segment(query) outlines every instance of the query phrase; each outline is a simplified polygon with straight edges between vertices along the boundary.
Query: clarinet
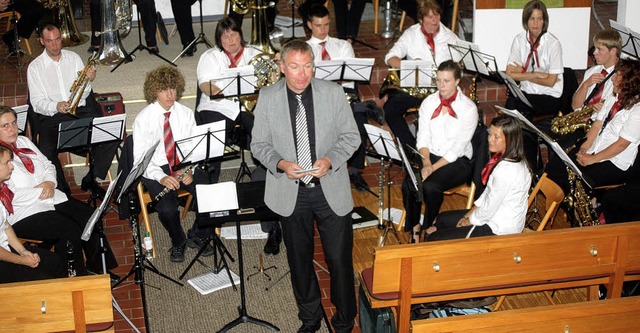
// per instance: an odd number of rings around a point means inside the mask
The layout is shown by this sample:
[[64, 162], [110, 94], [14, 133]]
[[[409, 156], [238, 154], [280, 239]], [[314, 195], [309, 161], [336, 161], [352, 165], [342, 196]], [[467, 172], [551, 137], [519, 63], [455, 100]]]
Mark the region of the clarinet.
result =
[[[184, 169], [185, 170], [176, 177], [176, 178], [179, 182], [183, 180], [186, 175], [191, 171], [196, 168], [198, 164], [197, 163], [191, 165]], [[158, 201], [164, 196], [172, 190], [168, 187], [165, 187], [154, 199], [154, 201]]]
[[68, 277], [74, 277], [76, 276], [76, 272], [74, 267], [75, 261], [73, 246], [72, 242], [68, 240], [67, 240], [66, 244], [67, 254], [67, 269]]

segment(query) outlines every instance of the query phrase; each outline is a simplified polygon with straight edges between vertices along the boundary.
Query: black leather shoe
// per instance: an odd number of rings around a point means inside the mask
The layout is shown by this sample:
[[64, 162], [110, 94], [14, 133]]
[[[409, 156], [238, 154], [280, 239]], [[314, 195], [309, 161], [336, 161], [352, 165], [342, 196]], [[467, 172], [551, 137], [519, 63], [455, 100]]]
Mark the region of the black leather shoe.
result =
[[265, 254], [270, 255], [275, 255], [279, 254], [280, 250], [280, 245], [282, 240], [282, 236], [280, 227], [279, 226], [274, 230], [269, 231], [269, 235], [263, 249]]
[[149, 54], [158, 54], [159, 52], [159, 50], [157, 46], [149, 46], [148, 49]]
[[193, 45], [193, 46], [183, 53], [181, 57], [193, 57], [195, 52], [197, 51], [197, 49], [196, 45]]
[[370, 189], [368, 185], [359, 172], [355, 172], [349, 174], [350, 181], [358, 192], [366, 192]]
[[187, 240], [187, 244], [190, 248], [197, 249], [198, 251], [203, 247], [201, 246], [206, 246], [205, 250], [202, 252], [201, 256], [207, 257], [213, 255], [214, 251], [213, 247], [209, 244], [204, 242], [207, 240], [199, 237], [192, 237]]
[[8, 49], [8, 53], [14, 52], [16, 49], [16, 45], [14, 37], [13, 31], [8, 31], [10, 32], [5, 33], [2, 37], [3, 42], [5, 43]]
[[320, 328], [321, 325], [320, 322], [316, 322], [318, 323], [306, 324], [304, 324], [299, 328], [297, 332], [300, 333], [312, 333], [317, 332]]
[[88, 175], [82, 179], [81, 185], [81, 189], [86, 192], [90, 192], [94, 195], [99, 199], [104, 199], [106, 192], [97, 182]]
[[175, 246], [170, 248], [170, 261], [173, 262], [179, 263], [180, 262], [184, 262], [185, 258], [184, 254], [185, 246], [186, 245], [183, 245], [179, 246]]

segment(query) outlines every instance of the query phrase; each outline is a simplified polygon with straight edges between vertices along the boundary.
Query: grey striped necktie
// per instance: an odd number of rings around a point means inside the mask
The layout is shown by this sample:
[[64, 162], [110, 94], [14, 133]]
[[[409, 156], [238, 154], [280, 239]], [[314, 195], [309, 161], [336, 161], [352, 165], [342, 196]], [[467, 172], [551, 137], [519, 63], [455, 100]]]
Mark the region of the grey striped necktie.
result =
[[[311, 169], [312, 165], [309, 137], [305, 107], [302, 102], [302, 95], [295, 95], [298, 103], [296, 114], [296, 134], [297, 150], [298, 164], [301, 168], [306, 170]], [[309, 184], [314, 176], [306, 175], [301, 179], [305, 184]]]

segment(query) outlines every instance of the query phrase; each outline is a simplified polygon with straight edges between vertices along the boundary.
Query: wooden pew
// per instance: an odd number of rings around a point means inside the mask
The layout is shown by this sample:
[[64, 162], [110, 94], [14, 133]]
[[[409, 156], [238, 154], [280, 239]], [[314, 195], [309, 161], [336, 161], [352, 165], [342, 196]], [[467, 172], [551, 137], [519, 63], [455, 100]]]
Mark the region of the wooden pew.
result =
[[411, 304], [510, 294], [580, 287], [589, 287], [588, 299], [597, 300], [597, 286], [604, 283], [608, 288], [607, 298], [620, 297], [627, 263], [638, 259], [628, 256], [640, 255], [640, 251], [628, 253], [631, 240], [640, 239], [640, 224], [628, 223], [624, 224], [547, 231], [543, 232], [454, 240], [413, 245], [400, 245], [375, 248], [374, 266], [361, 272], [362, 281], [373, 308], [386, 307], [395, 307], [398, 332], [408, 332]]
[[27, 332], [31, 333], [42, 332], [114, 332], [113, 323], [114, 323], [110, 280], [108, 275], [89, 276], [14, 283], [0, 284], [0, 332]]
[[578, 332], [600, 333], [609, 332], [633, 332], [640, 324], [640, 297], [627, 297], [607, 300], [557, 305], [505, 311], [499, 311], [490, 313], [444, 318], [418, 320], [411, 323], [411, 329], [412, 333], [465, 332], [479, 332], [506, 333], [517, 332], [521, 333], [554, 332], [562, 333], [569, 332], [573, 333]]

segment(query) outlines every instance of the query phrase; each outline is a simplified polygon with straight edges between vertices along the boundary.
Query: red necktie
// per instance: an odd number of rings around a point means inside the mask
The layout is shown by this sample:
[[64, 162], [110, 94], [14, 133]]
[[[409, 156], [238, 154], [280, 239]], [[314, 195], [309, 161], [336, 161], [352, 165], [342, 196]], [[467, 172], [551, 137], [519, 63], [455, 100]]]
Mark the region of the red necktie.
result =
[[171, 175], [175, 174], [174, 173], [173, 167], [179, 163], [179, 159], [176, 154], [175, 143], [172, 132], [170, 124], [169, 119], [171, 112], [164, 113], [165, 118], [164, 123], [164, 142], [166, 155], [170, 168]]
[[322, 41], [324, 42], [320, 42], [319, 44], [322, 48], [322, 52], [321, 54], [322, 60], [331, 60], [331, 58], [327, 50], [326, 49], [326, 41]]
[[443, 107], [447, 107], [448, 109], [448, 113], [451, 117], [456, 118], [457, 118], [457, 116], [455, 112], [452, 108], [451, 103], [456, 99], [458, 91], [456, 90], [452, 96], [446, 99], [443, 99], [441, 95], [439, 95], [440, 99], [440, 104], [435, 110], [432, 115], [431, 119], [433, 119], [440, 115], [441, 112]]
[[30, 154], [35, 155], [36, 153], [32, 150], [28, 148], [18, 148], [15, 143], [10, 146], [10, 147], [14, 154], [19, 157], [22, 163], [25, 167], [29, 173], [34, 173], [34, 166], [33, 162], [30, 157], [29, 157], [25, 155]]
[[539, 59], [537, 48], [539, 47], [541, 38], [544, 33], [544, 32], [539, 35], [535, 41], [531, 41], [531, 37], [530, 33], [527, 40], [530, 46], [530, 51], [528, 55], [527, 59], [523, 68], [522, 73], [526, 72], [528, 68], [530, 63], [531, 63], [532, 68], [532, 72], [534, 67], [537, 63], [538, 68], [540, 68], [540, 64]]
[[613, 104], [613, 105], [610, 110], [607, 117], [604, 122], [602, 128], [603, 131], [606, 126], [612, 120], [616, 113], [620, 110], [622, 105], [619, 99]]
[[424, 31], [424, 27], [421, 27], [421, 32], [425, 35], [427, 44], [428, 44], [431, 50], [432, 55], [436, 56], [435, 55], [435, 46], [434, 35], [438, 32], [434, 33], [427, 33], [425, 29]]
[[489, 177], [495, 167], [502, 158], [503, 154], [503, 152], [499, 152], [501, 153], [494, 153], [491, 158], [489, 162], [484, 166], [481, 172], [482, 181], [483, 185], [486, 185]]
[[[600, 86], [599, 86], [597, 91], [593, 98], [591, 99], [587, 105], [588, 106], [590, 106], [597, 103], [602, 99], [602, 95], [604, 88], [604, 81], [602, 81]], [[607, 69], [602, 69], [601, 74], [605, 76], [605, 79], [608, 74], [609, 73], [605, 70]]]
[[230, 65], [229, 68], [236, 68], [238, 64], [238, 62], [242, 55], [244, 50], [244, 47], [241, 47], [240, 51], [234, 56], [233, 56], [228, 52], [225, 49], [224, 53], [226, 54], [230, 61]]
[[14, 195], [14, 194], [4, 182], [0, 183], [0, 200], [5, 207], [9, 214], [13, 214], [14, 210], [13, 209], [12, 202]]

